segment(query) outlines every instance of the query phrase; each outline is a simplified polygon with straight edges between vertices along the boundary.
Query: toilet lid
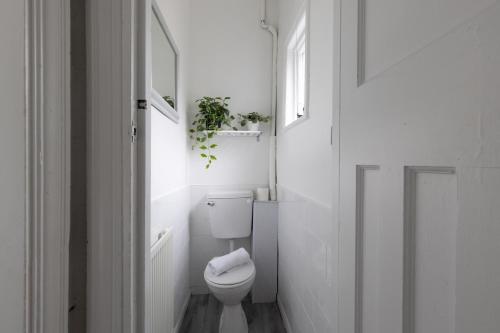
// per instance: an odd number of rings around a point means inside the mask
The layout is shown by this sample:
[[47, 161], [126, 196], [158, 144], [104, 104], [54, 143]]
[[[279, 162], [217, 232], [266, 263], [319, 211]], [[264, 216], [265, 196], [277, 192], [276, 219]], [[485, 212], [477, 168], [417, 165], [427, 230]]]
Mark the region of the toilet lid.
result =
[[217, 276], [212, 273], [208, 266], [206, 267], [205, 272], [205, 278], [212, 283], [220, 285], [234, 285], [239, 284], [246, 281], [254, 276], [255, 272], [255, 268], [254, 264], [251, 260], [246, 264], [235, 267], [228, 271]]

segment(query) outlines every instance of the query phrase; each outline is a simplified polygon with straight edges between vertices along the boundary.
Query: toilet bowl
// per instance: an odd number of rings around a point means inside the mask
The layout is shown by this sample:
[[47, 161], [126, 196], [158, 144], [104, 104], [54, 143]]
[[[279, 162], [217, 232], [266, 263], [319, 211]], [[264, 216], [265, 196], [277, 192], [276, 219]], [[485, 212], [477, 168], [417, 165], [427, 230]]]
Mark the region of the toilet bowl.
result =
[[219, 325], [219, 333], [248, 333], [248, 327], [246, 317], [241, 305], [241, 301], [249, 292], [254, 282], [256, 272], [254, 263], [251, 261], [244, 265], [238, 266], [218, 276], [213, 274], [208, 266], [205, 268], [204, 277], [208, 287], [213, 294], [223, 305], [223, 309]]
[[[251, 289], [255, 279], [255, 267], [253, 262], [249, 261], [247, 264], [241, 265], [217, 276], [212, 273], [211, 269], [207, 266], [204, 273], [205, 280], [210, 290], [213, 294], [223, 305], [223, 311], [220, 319], [219, 330], [220, 333], [248, 333], [248, 327], [245, 314], [241, 306], [241, 302]], [[234, 251], [234, 239], [249, 238], [252, 231], [253, 191], [224, 191], [222, 192], [212, 192], [207, 195], [208, 216], [210, 223], [212, 236], [217, 239], [229, 240], [229, 251]]]

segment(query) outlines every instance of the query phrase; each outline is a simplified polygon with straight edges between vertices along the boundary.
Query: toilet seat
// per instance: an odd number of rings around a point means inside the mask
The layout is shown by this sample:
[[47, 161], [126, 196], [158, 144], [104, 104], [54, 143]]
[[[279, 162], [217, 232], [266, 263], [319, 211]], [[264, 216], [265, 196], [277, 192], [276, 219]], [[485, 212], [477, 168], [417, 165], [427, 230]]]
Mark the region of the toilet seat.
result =
[[207, 265], [204, 275], [206, 282], [214, 285], [220, 288], [233, 288], [239, 285], [244, 284], [255, 277], [255, 267], [254, 262], [250, 260], [247, 264], [241, 265], [234, 268], [218, 276], [212, 273], [210, 268]]

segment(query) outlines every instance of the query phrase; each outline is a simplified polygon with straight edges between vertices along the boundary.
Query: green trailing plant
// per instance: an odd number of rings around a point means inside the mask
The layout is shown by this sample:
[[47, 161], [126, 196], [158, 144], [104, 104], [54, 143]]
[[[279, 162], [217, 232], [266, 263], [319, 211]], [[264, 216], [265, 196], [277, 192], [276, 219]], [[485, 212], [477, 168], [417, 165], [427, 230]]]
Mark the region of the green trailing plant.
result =
[[194, 117], [190, 131], [190, 137], [193, 142], [193, 150], [197, 147], [200, 151], [200, 157], [206, 160], [205, 168], [208, 169], [217, 158], [214, 152], [218, 145], [212, 142], [212, 140], [216, 134], [217, 131], [221, 130], [223, 126], [233, 127], [234, 131], [238, 129], [231, 125], [235, 117], [230, 112], [228, 108], [230, 97], [204, 97], [197, 100], [199, 110]]
[[247, 125], [249, 123], [247, 122], [256, 123], [268, 123], [271, 118], [271, 116], [266, 116], [261, 114], [257, 112], [250, 112], [252, 113], [244, 114], [238, 114], [238, 120], [239, 124], [243, 127]]

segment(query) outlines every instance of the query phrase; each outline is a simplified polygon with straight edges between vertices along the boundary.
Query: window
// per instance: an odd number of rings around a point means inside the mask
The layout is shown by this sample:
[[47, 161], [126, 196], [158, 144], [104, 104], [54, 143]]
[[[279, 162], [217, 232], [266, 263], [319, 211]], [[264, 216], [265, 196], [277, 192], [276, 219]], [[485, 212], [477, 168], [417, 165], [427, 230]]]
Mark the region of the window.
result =
[[307, 100], [308, 68], [307, 35], [307, 29], [306, 14], [304, 13], [299, 20], [288, 41], [286, 65], [286, 80], [285, 127], [291, 124], [295, 121], [305, 116], [307, 112]]

